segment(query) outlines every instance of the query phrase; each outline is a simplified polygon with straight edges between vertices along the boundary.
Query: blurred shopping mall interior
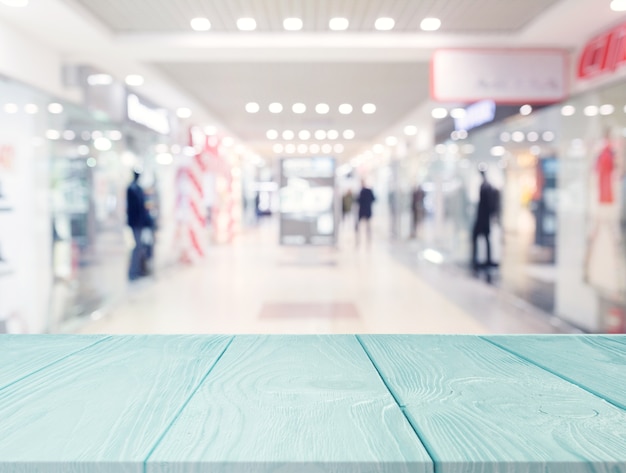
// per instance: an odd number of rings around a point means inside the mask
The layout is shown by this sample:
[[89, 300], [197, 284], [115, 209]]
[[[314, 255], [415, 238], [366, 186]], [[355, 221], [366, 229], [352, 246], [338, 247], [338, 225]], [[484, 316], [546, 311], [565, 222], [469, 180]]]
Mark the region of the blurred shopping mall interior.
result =
[[626, 0], [0, 0], [0, 333], [626, 333]]

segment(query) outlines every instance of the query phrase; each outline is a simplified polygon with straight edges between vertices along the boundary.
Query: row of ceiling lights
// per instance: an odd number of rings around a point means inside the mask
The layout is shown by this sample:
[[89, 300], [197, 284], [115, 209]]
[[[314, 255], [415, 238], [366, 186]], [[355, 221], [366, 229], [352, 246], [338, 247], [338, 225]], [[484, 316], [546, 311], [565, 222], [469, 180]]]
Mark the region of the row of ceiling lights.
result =
[[292, 143], [284, 145], [279, 143], [275, 143], [272, 148], [274, 153], [279, 154], [283, 153], [290, 154], [317, 154], [321, 152], [325, 154], [335, 153], [340, 154], [345, 150], [345, 147], [339, 143], [332, 145], [327, 143], [322, 145], [316, 144], [308, 144], [302, 143], [297, 145]]
[[[344, 31], [349, 29], [350, 22], [347, 18], [341, 17], [334, 17], [329, 20], [328, 26], [331, 31]], [[209, 19], [205, 17], [195, 17], [190, 22], [191, 28], [195, 31], [209, 31], [212, 25]], [[283, 28], [287, 31], [299, 31], [303, 29], [304, 23], [301, 18], [293, 17], [283, 19]], [[379, 31], [391, 31], [395, 26], [395, 19], [388, 17], [379, 17], [374, 23], [374, 28]], [[237, 28], [241, 31], [255, 31], [257, 27], [256, 19], [249, 17], [244, 17], [237, 20]], [[424, 18], [420, 24], [420, 28], [424, 31], [435, 31], [439, 29], [441, 25], [441, 21], [437, 18]]]
[[[338, 113], [346, 115], [351, 114], [355, 108], [350, 104], [345, 103], [338, 106]], [[248, 113], [254, 114], [259, 112], [261, 108], [259, 104], [255, 102], [250, 102], [246, 104], [245, 109]], [[294, 103], [291, 108], [292, 112], [296, 114], [302, 114], [306, 112], [307, 106], [303, 103]], [[284, 108], [282, 104], [275, 102], [269, 104], [268, 107], [269, 112], [276, 114], [283, 112]], [[372, 103], [366, 103], [360, 108], [364, 114], [374, 114], [377, 109], [376, 105]], [[315, 107], [316, 113], [323, 115], [330, 112], [330, 106], [325, 103], [318, 103]]]
[[[308, 140], [314, 137], [318, 140], [323, 140], [327, 139], [331, 140], [335, 140], [339, 138], [340, 134], [337, 130], [323, 130], [319, 129], [313, 133], [308, 130], [300, 130], [297, 135], [300, 140]], [[285, 130], [281, 133], [274, 129], [266, 131], [266, 138], [270, 140], [277, 140], [280, 136], [284, 140], [293, 140], [296, 136], [295, 132], [291, 130]], [[348, 129], [342, 132], [341, 136], [347, 140], [352, 140], [355, 136], [355, 131]]]
[[[48, 112], [52, 114], [61, 114], [64, 109], [62, 105], [58, 103], [50, 103], [47, 107]], [[4, 112], [8, 114], [14, 114], [19, 112], [20, 108], [17, 104], [13, 103], [6, 103], [3, 108]], [[30, 114], [37, 114], [39, 111], [39, 106], [33, 103], [25, 104], [23, 108], [25, 113]]]

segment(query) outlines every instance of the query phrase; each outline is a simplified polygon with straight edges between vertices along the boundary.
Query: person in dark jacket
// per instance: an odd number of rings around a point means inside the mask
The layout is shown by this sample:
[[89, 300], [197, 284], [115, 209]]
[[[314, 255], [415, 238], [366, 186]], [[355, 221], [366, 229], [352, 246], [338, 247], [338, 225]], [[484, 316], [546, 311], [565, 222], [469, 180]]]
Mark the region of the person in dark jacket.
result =
[[487, 268], [494, 265], [491, 256], [490, 234], [491, 220], [497, 212], [498, 200], [498, 192], [487, 180], [485, 170], [480, 170], [482, 181], [479, 197], [477, 212], [472, 234], [472, 268], [475, 272], [479, 269], [479, 264], [477, 260], [477, 241], [479, 236], [484, 237], [486, 245], [486, 261], [483, 265]]
[[142, 258], [146, 257], [146, 247], [142, 242], [141, 235], [144, 228], [148, 228], [152, 226], [151, 217], [146, 207], [146, 201], [144, 192], [138, 182], [140, 174], [135, 171], [133, 175], [133, 179], [127, 190], [126, 198], [127, 204], [127, 222], [133, 233], [135, 245], [131, 254], [131, 259], [129, 269], [129, 279], [134, 280], [140, 277], [142, 273]]
[[356, 232], [356, 243], [359, 244], [359, 225], [361, 220], [365, 220], [366, 226], [366, 232], [368, 244], [371, 242], [371, 229], [370, 220], [372, 216], [372, 205], [375, 200], [375, 197], [372, 190], [366, 186], [365, 181], [362, 181], [362, 187], [357, 198], [356, 202], [358, 206], [358, 215], [355, 228]]

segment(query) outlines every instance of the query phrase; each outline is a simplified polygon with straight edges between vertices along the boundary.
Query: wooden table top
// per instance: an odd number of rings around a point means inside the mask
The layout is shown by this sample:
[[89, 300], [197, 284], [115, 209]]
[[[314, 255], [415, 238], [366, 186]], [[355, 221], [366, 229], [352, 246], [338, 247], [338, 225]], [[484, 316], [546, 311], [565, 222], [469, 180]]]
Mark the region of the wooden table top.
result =
[[489, 336], [451, 335], [136, 335], [114, 336], [44, 335], [1, 335], [0, 340], [0, 473], [291, 473], [343, 472], [472, 473], [626, 473], [626, 336], [575, 335]]

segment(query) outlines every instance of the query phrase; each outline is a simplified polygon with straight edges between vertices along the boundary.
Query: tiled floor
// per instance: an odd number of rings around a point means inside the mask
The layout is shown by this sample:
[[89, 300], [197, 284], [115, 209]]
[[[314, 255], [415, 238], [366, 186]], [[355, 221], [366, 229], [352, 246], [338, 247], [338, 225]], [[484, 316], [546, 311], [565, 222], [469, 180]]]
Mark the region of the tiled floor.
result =
[[106, 312], [104, 317], [87, 322], [76, 330], [82, 333], [325, 333], [529, 333], [562, 331], [550, 324], [547, 318], [502, 295], [483, 283], [419, 260], [420, 248], [416, 244], [390, 243], [383, 228], [375, 229], [372, 244], [357, 247], [351, 229], [345, 228], [337, 248], [312, 248], [282, 247], [278, 245], [277, 226], [272, 221], [246, 232], [233, 244], [211, 247], [204, 261], [197, 266], [176, 268], [158, 275], [153, 279], [129, 287], [127, 299]]

